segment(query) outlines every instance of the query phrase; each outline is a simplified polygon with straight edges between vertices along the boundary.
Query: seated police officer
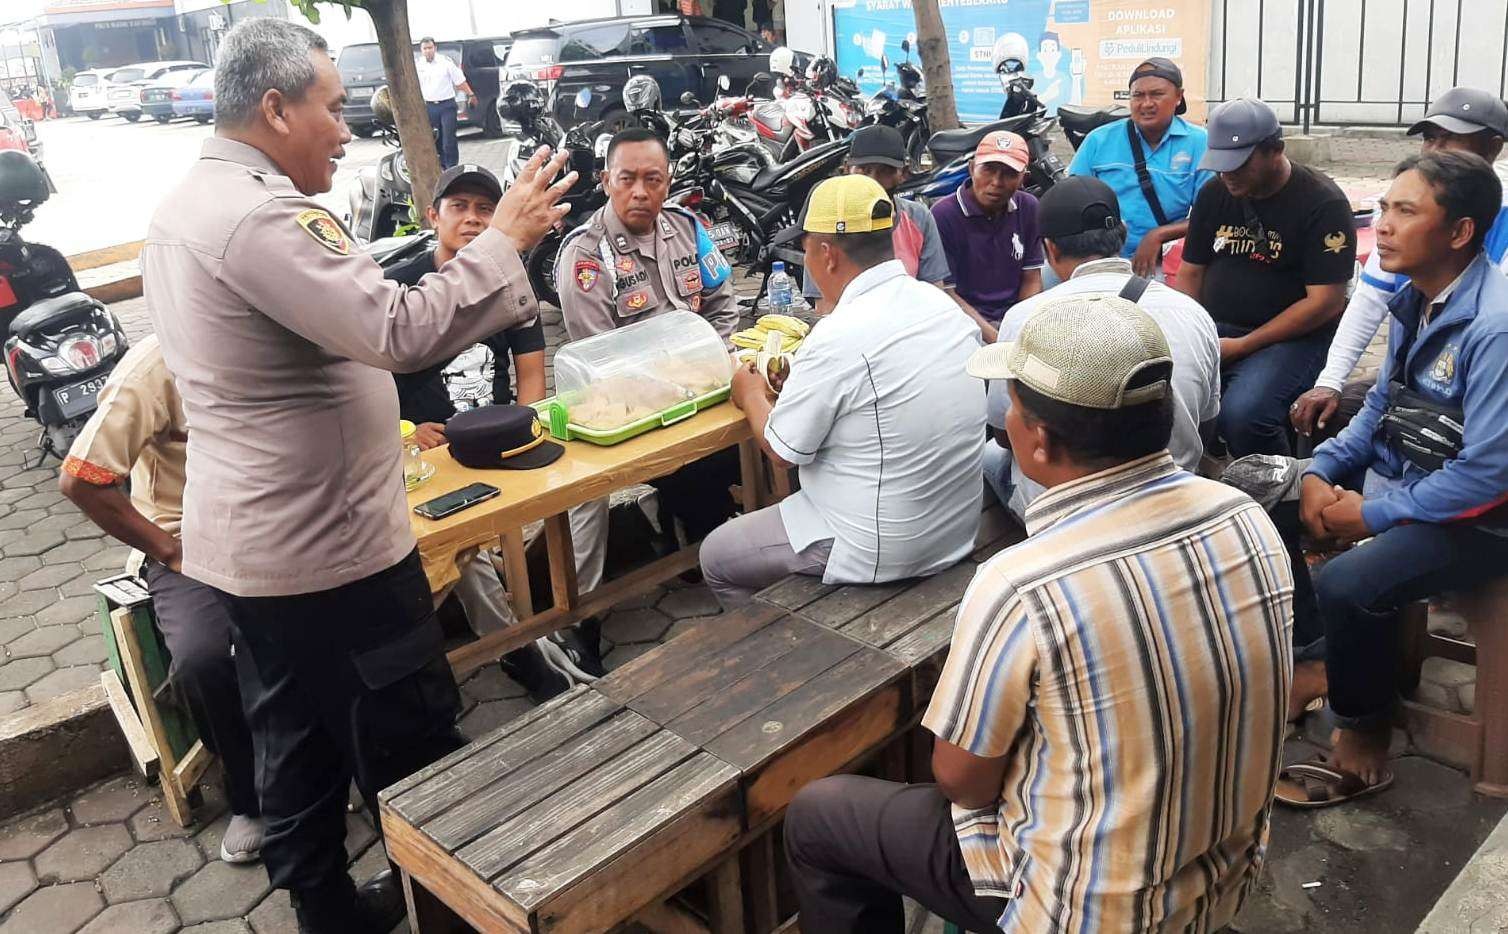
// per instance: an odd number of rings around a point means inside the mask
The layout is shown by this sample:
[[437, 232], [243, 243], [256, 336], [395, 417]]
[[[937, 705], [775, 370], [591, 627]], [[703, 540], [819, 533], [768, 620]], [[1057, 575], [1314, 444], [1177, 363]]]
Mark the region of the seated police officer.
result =
[[1326, 693], [1339, 728], [1332, 756], [1288, 767], [1279, 782], [1278, 799], [1306, 806], [1332, 804], [1385, 788], [1393, 779], [1386, 765], [1397, 686], [1397, 610], [1405, 604], [1450, 589], [1473, 587], [1504, 573], [1508, 561], [1508, 408], [1508, 281], [1493, 267], [1482, 247], [1501, 206], [1501, 184], [1488, 163], [1473, 154], [1442, 152], [1413, 157], [1401, 163], [1381, 204], [1376, 236], [1383, 270], [1410, 278], [1410, 284], [1388, 301], [1393, 321], [1386, 360], [1362, 410], [1338, 437], [1321, 445], [1302, 479], [1300, 514], [1309, 534], [1319, 541], [1354, 546], [1325, 563], [1313, 581], [1325, 630], [1324, 662], [1295, 669], [1293, 710]]
[[[568, 235], [561, 247], [555, 269], [565, 329], [570, 340], [577, 340], [676, 310], [688, 310], [704, 317], [726, 341], [737, 327], [739, 314], [731, 282], [731, 269], [693, 214], [676, 205], [665, 205], [672, 173], [664, 142], [651, 130], [635, 127], [616, 134], [609, 143], [602, 181], [610, 201]], [[733, 503], [724, 492], [737, 475], [736, 452], [691, 464], [671, 476], [655, 481], [666, 509], [682, 520], [690, 541], [702, 538], [732, 513]], [[569, 511], [579, 586], [586, 593], [601, 584], [606, 559], [608, 503], [606, 498]], [[588, 673], [600, 674], [594, 638], [586, 638], [581, 662]]]

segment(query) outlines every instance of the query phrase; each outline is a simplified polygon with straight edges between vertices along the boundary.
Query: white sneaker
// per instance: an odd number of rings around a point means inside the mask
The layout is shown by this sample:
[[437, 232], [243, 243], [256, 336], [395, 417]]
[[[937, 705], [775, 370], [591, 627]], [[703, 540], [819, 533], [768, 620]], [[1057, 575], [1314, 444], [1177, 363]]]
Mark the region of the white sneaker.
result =
[[222, 838], [221, 855], [222, 861], [234, 864], [248, 863], [258, 860], [265, 831], [265, 823], [262, 818], [243, 815], [233, 815]]

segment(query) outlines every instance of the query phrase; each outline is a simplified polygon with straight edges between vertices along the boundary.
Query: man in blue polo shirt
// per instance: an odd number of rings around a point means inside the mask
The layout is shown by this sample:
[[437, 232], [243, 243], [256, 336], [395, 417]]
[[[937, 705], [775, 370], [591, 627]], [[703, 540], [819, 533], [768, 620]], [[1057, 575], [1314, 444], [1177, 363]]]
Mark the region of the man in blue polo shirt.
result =
[[1207, 146], [1206, 129], [1188, 123], [1180, 116], [1187, 111], [1181, 70], [1167, 58], [1150, 58], [1133, 70], [1130, 81], [1130, 117], [1097, 128], [1085, 138], [1070, 166], [1070, 174], [1095, 176], [1110, 185], [1119, 200], [1129, 235], [1121, 255], [1131, 259], [1135, 273], [1142, 276], [1160, 275], [1163, 245], [1186, 236], [1189, 212], [1201, 187], [1215, 174], [1198, 168]]

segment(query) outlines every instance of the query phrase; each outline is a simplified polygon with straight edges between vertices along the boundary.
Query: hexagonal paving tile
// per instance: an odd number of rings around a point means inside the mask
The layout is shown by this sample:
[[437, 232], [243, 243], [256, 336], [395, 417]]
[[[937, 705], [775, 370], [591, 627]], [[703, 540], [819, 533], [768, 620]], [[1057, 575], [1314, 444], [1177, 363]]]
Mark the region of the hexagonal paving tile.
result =
[[677, 620], [691, 617], [715, 615], [720, 611], [720, 606], [710, 590], [703, 585], [669, 592], [658, 604], [658, 609], [673, 619]]
[[108, 654], [103, 637], [96, 631], [90, 635], [81, 635], [79, 639], [53, 655], [54, 662], [60, 667], [79, 665], [88, 665], [99, 666], [107, 660]]
[[24, 688], [36, 681], [52, 670], [55, 666], [49, 657], [13, 659], [0, 667], [0, 690], [16, 690]]
[[49, 655], [79, 639], [79, 634], [71, 627], [50, 626], [36, 629], [6, 644], [6, 651], [13, 658], [22, 658]]
[[58, 669], [44, 676], [25, 689], [28, 697], [33, 704], [98, 685], [100, 681], [100, 671], [98, 665], [85, 665]]
[[192, 925], [181, 929], [179, 934], [249, 934], [250, 929], [242, 919], [229, 919]]
[[103, 873], [100, 880], [104, 893], [111, 904], [140, 899], [167, 896], [178, 881], [190, 875], [204, 863], [204, 858], [192, 841], [184, 839], [173, 839], [139, 844], [131, 849]]
[[648, 642], [659, 639], [671, 625], [671, 619], [663, 613], [654, 609], [637, 609], [612, 612], [603, 623], [602, 636], [616, 645], [626, 643]]
[[0, 559], [0, 580], [17, 580], [22, 576], [41, 567], [42, 563], [39, 557], [32, 556], [19, 556]]
[[181, 919], [186, 924], [243, 917], [249, 912], [269, 891], [267, 873], [260, 864], [235, 865], [216, 860], [208, 863], [178, 887], [171, 897]]
[[94, 588], [95, 583], [105, 577], [114, 575], [91, 571], [81, 571], [78, 576], [61, 584], [58, 588], [63, 597], [87, 597], [91, 599], [96, 599]]
[[48, 550], [43, 556], [44, 563], [67, 563], [80, 562], [98, 552], [103, 546], [98, 538], [69, 541]]
[[66, 539], [60, 529], [30, 529], [22, 530], [25, 534], [3, 545], [3, 551], [6, 557], [40, 555], [63, 544]]
[[[41, 509], [23, 509], [17, 508], [9, 514], [0, 519], [0, 530], [7, 529], [23, 529], [31, 527], [46, 517], [47, 513]], [[10, 481], [6, 480], [5, 484], [10, 485]]]
[[88, 517], [81, 517], [79, 520], [67, 527], [64, 531], [65, 537], [71, 541], [80, 540], [99, 540], [105, 537], [104, 531]]
[[29, 864], [25, 862], [7, 862], [0, 865], [0, 916], [36, 888], [36, 879]]
[[474, 739], [488, 733], [532, 708], [532, 704], [526, 697], [481, 703], [458, 722], [459, 729], [469, 739]]
[[45, 566], [29, 573], [17, 580], [22, 590], [54, 589], [66, 581], [70, 580], [82, 573], [82, 568], [75, 564]]
[[30, 702], [23, 691], [6, 691], [0, 693], [0, 715], [7, 714], [29, 706]]
[[179, 923], [168, 900], [159, 898], [110, 905], [77, 933], [80, 934], [171, 934], [178, 929]]
[[111, 779], [77, 796], [70, 806], [75, 822], [84, 825], [125, 820], [153, 799], [154, 793], [134, 776], [129, 775]]
[[35, 858], [35, 868], [40, 882], [70, 882], [91, 879], [106, 869], [125, 853], [132, 845], [131, 837], [122, 824], [111, 824], [72, 829]]
[[81, 563], [85, 570], [97, 572], [112, 572], [119, 573], [124, 569], [130, 549], [123, 546], [111, 546], [107, 544], [106, 549], [85, 560]]
[[22, 591], [0, 603], [0, 617], [29, 617], [35, 625], [35, 615], [59, 601], [59, 595], [54, 589]]
[[489, 665], [476, 671], [462, 685], [463, 691], [469, 696], [479, 701], [498, 700], [520, 697], [524, 695], [525, 689], [511, 678], [504, 674], [497, 665]]
[[73, 884], [45, 886], [36, 890], [18, 905], [0, 926], [2, 934], [71, 934], [100, 911], [104, 903], [91, 882], [79, 882]]
[[[35, 614], [39, 626], [44, 626], [78, 622], [96, 615], [98, 611], [97, 599], [93, 596], [77, 596], [55, 601]], [[70, 568], [74, 577], [83, 573], [76, 568]]]
[[298, 934], [297, 924], [287, 890], [275, 890], [256, 907], [247, 918], [255, 934]]
[[63, 809], [56, 808], [18, 819], [0, 828], [0, 860], [23, 860], [34, 856], [59, 837], [69, 828]]
[[34, 618], [27, 616], [0, 620], [0, 645], [6, 644], [35, 630], [36, 626]]
[[159, 797], [153, 797], [146, 806], [132, 815], [127, 824], [136, 840], [144, 842], [163, 840], [171, 838], [185, 838], [192, 837], [198, 828], [193, 826], [187, 828], [181, 827], [174, 821]]

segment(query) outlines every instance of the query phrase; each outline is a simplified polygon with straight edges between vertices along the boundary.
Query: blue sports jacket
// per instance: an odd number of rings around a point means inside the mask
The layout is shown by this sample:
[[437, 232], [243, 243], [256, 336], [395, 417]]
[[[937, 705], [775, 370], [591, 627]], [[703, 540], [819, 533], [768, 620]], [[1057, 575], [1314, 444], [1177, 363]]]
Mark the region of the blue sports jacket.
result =
[[[1387, 307], [1395, 320], [1390, 331], [1388, 353], [1376, 385], [1368, 392], [1363, 409], [1339, 436], [1319, 446], [1309, 471], [1333, 483], [1367, 468], [1391, 482], [1391, 489], [1363, 501], [1363, 519], [1375, 535], [1406, 521], [1437, 523], [1468, 522], [1491, 528], [1508, 528], [1508, 510], [1498, 510], [1508, 499], [1508, 279], [1492, 266], [1484, 252], [1469, 266], [1439, 314], [1419, 333], [1423, 297], [1410, 285], [1391, 297]], [[1384, 439], [1378, 427], [1387, 404], [1389, 378], [1402, 366], [1410, 388], [1429, 398], [1464, 410], [1464, 439], [1460, 455], [1435, 471], [1426, 471], [1408, 461]]]

